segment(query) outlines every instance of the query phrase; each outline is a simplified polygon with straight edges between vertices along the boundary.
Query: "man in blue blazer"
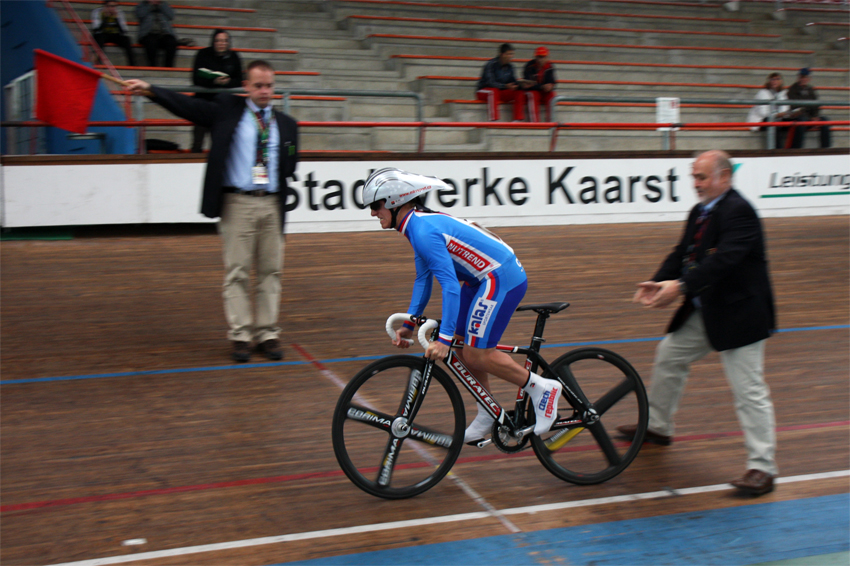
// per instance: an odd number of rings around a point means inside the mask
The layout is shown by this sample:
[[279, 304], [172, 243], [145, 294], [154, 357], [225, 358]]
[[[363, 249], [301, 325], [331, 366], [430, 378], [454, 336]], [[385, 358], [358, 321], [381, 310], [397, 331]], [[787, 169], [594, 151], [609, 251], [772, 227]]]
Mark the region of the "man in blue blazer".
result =
[[[226, 317], [229, 325], [228, 337], [233, 343], [232, 358], [238, 362], [248, 362], [251, 342], [269, 359], [278, 360], [284, 356], [280, 346], [278, 319], [280, 301], [286, 205], [287, 178], [293, 176], [297, 162], [297, 123], [290, 117], [272, 108], [270, 104], [274, 89], [274, 70], [268, 62], [259, 60], [248, 64], [243, 84], [247, 97], [222, 92], [212, 101], [187, 96], [134, 79], [125, 82], [132, 92], [145, 95], [174, 114], [211, 130], [212, 144], [208, 156], [203, 188], [201, 211], [206, 217], [219, 218], [218, 228], [223, 241], [226, 272], [223, 292]], [[256, 317], [251, 305], [251, 269], [256, 261]]]
[[[773, 479], [777, 472], [775, 457], [775, 416], [769, 390], [763, 375], [765, 341], [775, 329], [774, 303], [768, 271], [764, 237], [760, 220], [750, 203], [732, 187], [732, 166], [726, 153], [714, 150], [700, 154], [693, 165], [693, 180], [700, 203], [691, 210], [682, 239], [667, 257], [651, 280], [640, 283], [633, 300], [651, 308], [665, 308], [680, 297], [685, 299], [672, 319], [666, 336], [657, 348], [649, 396], [650, 414], [647, 441], [665, 445], [672, 442], [673, 420], [692, 363], [714, 350], [718, 351], [734, 395], [737, 414], [743, 429], [748, 458], [746, 474], [731, 484], [748, 494], [759, 495], [773, 491]], [[627, 437], [634, 437], [635, 426], [623, 426], [618, 429]]]

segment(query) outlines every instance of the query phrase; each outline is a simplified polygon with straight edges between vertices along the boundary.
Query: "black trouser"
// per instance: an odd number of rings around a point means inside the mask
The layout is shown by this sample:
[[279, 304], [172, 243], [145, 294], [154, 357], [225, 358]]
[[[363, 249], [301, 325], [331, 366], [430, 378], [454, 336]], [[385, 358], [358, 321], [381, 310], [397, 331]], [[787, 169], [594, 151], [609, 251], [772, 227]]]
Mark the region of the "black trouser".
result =
[[[805, 133], [813, 127], [819, 127], [817, 126], [795, 126], [793, 138], [791, 144], [791, 148], [803, 148]], [[826, 125], [819, 126], [820, 136], [820, 148], [827, 148], [831, 147], [831, 136], [830, 127]], [[828, 121], [828, 118], [824, 116], [815, 116], [817, 117], [805, 118], [800, 118], [799, 121]]]
[[[785, 148], [786, 136], [790, 128], [787, 126], [780, 126], [775, 128], [775, 149], [781, 149]], [[763, 126], [759, 129], [763, 131], [767, 130], [768, 126]], [[765, 118], [761, 121], [766, 122], [770, 121], [770, 118]]]
[[205, 135], [210, 132], [210, 129], [199, 125], [195, 125], [193, 129], [193, 137], [192, 150], [190, 150], [194, 153], [198, 153], [202, 152], [203, 142]]
[[135, 66], [134, 54], [132, 48], [132, 43], [127, 35], [119, 33], [94, 33], [94, 38], [102, 50], [105, 44], [114, 44], [122, 48], [126, 55], [129, 66]]
[[157, 67], [157, 50], [162, 49], [165, 53], [165, 60], [164, 67], [173, 67], [177, 46], [177, 39], [174, 35], [168, 34], [149, 34], [139, 39], [139, 43], [143, 44], [149, 66]]

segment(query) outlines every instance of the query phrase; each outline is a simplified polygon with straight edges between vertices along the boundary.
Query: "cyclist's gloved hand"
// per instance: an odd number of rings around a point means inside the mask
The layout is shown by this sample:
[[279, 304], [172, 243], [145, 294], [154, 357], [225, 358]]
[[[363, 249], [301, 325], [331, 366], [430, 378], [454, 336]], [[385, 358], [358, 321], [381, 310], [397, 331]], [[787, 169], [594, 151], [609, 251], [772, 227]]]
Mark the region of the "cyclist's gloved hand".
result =
[[413, 330], [405, 327], [400, 327], [396, 332], [396, 338], [393, 340], [393, 344], [399, 348], [405, 349], [410, 347], [411, 345], [407, 340], [413, 338]]

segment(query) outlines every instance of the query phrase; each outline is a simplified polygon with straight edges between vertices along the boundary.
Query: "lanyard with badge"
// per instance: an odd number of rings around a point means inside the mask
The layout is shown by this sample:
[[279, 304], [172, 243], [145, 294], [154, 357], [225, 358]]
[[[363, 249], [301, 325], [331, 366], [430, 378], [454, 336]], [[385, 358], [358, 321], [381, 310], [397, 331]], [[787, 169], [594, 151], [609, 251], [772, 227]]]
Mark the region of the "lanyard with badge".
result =
[[269, 185], [268, 164], [268, 145], [271, 126], [264, 121], [261, 117], [261, 112], [251, 112], [256, 122], [258, 134], [257, 143], [256, 160], [255, 164], [252, 168], [252, 183], [256, 185]]

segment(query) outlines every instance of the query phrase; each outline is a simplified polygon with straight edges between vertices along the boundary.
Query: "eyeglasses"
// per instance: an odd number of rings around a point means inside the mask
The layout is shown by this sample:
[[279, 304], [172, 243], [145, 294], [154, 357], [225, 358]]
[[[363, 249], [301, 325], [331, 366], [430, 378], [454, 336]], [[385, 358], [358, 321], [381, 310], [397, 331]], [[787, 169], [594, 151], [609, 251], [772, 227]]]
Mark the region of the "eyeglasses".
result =
[[371, 210], [374, 211], [378, 211], [382, 208], [384, 204], [384, 200], [380, 200], [369, 204]]

